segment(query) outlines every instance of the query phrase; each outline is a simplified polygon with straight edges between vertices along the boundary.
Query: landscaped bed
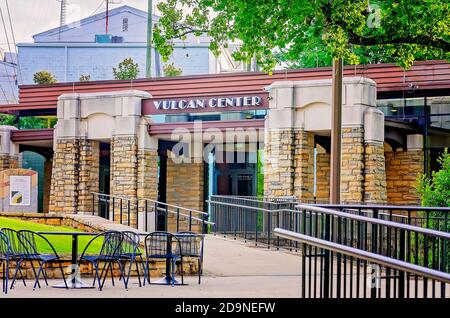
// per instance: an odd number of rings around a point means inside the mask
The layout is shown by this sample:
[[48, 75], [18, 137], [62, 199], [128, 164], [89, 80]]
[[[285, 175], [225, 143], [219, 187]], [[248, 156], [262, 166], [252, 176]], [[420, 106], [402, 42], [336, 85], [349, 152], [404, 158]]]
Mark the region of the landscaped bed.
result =
[[[37, 232], [80, 232], [80, 230], [64, 226], [55, 226], [20, 220], [12, 218], [0, 217], [0, 228], [10, 228], [16, 230], [29, 230]], [[59, 255], [64, 255], [71, 254], [72, 242], [72, 235], [44, 235], [49, 240], [56, 250]], [[52, 253], [52, 250], [44, 240], [39, 239], [35, 242], [38, 246], [38, 251], [41, 253]], [[79, 253], [82, 253], [84, 249], [93, 236], [79, 236], [78, 247]], [[90, 254], [99, 252], [102, 244], [102, 238], [99, 238], [90, 245], [88, 252]]]

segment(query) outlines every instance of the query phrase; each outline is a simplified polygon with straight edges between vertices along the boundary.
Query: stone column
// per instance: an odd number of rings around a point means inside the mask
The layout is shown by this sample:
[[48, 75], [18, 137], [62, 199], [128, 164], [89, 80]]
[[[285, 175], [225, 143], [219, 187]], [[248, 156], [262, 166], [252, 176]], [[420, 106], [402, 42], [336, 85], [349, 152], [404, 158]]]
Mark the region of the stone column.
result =
[[137, 194], [138, 198], [147, 198], [157, 200], [158, 196], [158, 140], [149, 136], [148, 131], [148, 123], [142, 118], [139, 125], [138, 138], [137, 161]]
[[387, 203], [386, 175], [384, 149], [384, 114], [380, 111], [373, 108], [366, 109], [364, 121], [365, 131], [364, 140], [365, 138], [364, 171], [364, 202], [368, 204], [383, 204]]
[[[111, 145], [110, 192], [111, 195], [128, 197], [132, 199], [137, 197], [137, 136], [114, 136], [111, 141]], [[130, 204], [130, 225], [135, 224], [136, 220], [135, 213], [135, 203], [133, 200]], [[114, 207], [115, 220], [120, 220], [120, 207], [117, 202], [115, 209]], [[123, 212], [122, 217], [122, 222], [127, 225], [128, 219], [128, 213]], [[122, 205], [123, 211], [128, 212], [128, 203], [123, 200]]]
[[78, 211], [85, 212], [92, 212], [93, 206], [93, 199], [92, 192], [98, 192], [99, 185], [100, 145], [98, 141], [85, 139], [80, 139], [79, 169], [78, 190]]
[[78, 213], [78, 208], [79, 166], [79, 149], [80, 145], [79, 140], [74, 138], [66, 139], [56, 139], [56, 142], [53, 159], [51, 188], [50, 193], [49, 211], [57, 213]]
[[52, 170], [53, 159], [46, 159], [44, 163], [44, 172], [43, 193], [43, 211], [44, 213], [48, 213], [49, 211], [50, 195], [51, 188]]
[[293, 193], [296, 198], [303, 200], [306, 202], [314, 200], [314, 133], [301, 130], [295, 130], [294, 141], [293, 148], [294, 146], [294, 158], [293, 162], [294, 172], [294, 189]]
[[341, 201], [349, 203], [363, 203], [364, 167], [364, 129], [361, 127], [355, 127], [353, 128], [342, 128], [341, 165]]
[[[330, 194], [330, 154], [328, 153], [322, 148], [320, 152], [317, 153], [316, 158], [316, 200], [320, 203], [325, 202], [329, 202]], [[319, 149], [322, 147], [316, 147]]]
[[293, 196], [294, 182], [293, 178], [294, 172], [294, 165], [293, 161], [294, 157], [293, 144], [294, 134], [292, 129], [271, 129], [266, 132], [266, 137], [264, 147], [264, 166], [264, 191], [265, 195], [270, 197], [279, 196]]
[[401, 205], [420, 205], [420, 198], [416, 190], [417, 182], [417, 178], [424, 173], [424, 162], [423, 139], [423, 135], [407, 135], [407, 149], [397, 149], [395, 152], [390, 149], [385, 153], [386, 161], [387, 198], [388, 204]]
[[[204, 163], [192, 160], [191, 162], [181, 162], [173, 159], [173, 154], [169, 152], [167, 162], [167, 170], [166, 203], [196, 210], [203, 211], [204, 193]], [[169, 214], [168, 230], [172, 232], [176, 231], [176, 214]], [[188, 219], [180, 217], [179, 231], [189, 231], [189, 226]], [[194, 221], [192, 224], [192, 230], [197, 232], [201, 230], [200, 223]], [[188, 214], [188, 210], [180, 210], [180, 213]], [[193, 216], [198, 217], [200, 216], [194, 213]], [[176, 210], [175, 208], [171, 208], [172, 210]]]
[[18, 146], [11, 142], [11, 131], [17, 130], [17, 128], [10, 126], [2, 125], [4, 126], [0, 126], [0, 171], [10, 169], [18, 168], [19, 165], [18, 160]]

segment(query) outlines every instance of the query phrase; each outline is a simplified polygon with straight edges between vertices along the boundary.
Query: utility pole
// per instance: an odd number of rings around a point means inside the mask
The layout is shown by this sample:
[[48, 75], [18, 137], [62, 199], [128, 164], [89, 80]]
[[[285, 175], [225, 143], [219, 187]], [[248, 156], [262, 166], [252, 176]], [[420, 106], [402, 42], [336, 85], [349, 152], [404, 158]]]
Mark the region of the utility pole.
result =
[[59, 0], [57, 1], [61, 3], [60, 10], [60, 22], [58, 36], [59, 41], [61, 38], [61, 31], [62, 27], [66, 24], [66, 17], [67, 5], [67, 1], [65, 0]]
[[153, 11], [153, 7], [152, 9], [153, 2], [152, 0], [148, 0], [148, 8], [147, 29], [147, 37], [146, 58], [146, 77], [149, 78], [151, 77], [152, 61], [151, 55], [152, 33], [153, 26], [152, 21]]
[[341, 142], [342, 120], [342, 99], [343, 67], [343, 63], [342, 59], [333, 59], [332, 76], [332, 118], [331, 141], [331, 160], [330, 183], [330, 204], [340, 204], [340, 192], [341, 158]]
[[108, 34], [109, 22], [109, 0], [105, 0], [106, 2], [106, 19], [105, 34]]

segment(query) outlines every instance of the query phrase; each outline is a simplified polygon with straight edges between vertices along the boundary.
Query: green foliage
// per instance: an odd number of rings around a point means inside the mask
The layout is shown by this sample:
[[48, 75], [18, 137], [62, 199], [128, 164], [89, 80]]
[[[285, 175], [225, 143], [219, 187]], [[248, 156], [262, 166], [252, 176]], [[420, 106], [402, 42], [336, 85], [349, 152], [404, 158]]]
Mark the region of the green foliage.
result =
[[132, 58], [126, 58], [121, 62], [119, 63], [118, 68], [113, 68], [113, 74], [115, 79], [118, 80], [123, 80], [136, 79], [139, 73], [139, 69], [138, 64], [134, 62]]
[[260, 148], [257, 152], [257, 196], [261, 198], [264, 196], [264, 150]]
[[47, 71], [37, 71], [33, 76], [33, 80], [35, 84], [50, 84], [57, 83], [57, 81], [54, 75], [51, 73]]
[[[0, 217], [0, 228], [9, 228], [17, 230], [28, 230], [40, 232], [79, 232], [79, 230], [73, 228], [60, 226], [52, 226], [33, 222], [25, 221], [4, 217]], [[58, 254], [71, 254], [71, 235], [64, 236], [46, 235], [46, 236], [55, 248]], [[52, 251], [45, 242], [44, 240], [37, 240], [38, 251], [42, 253], [52, 253]], [[81, 253], [89, 241], [93, 237], [87, 236], [80, 236], [79, 239], [78, 251]], [[99, 252], [102, 241], [93, 242], [88, 249], [88, 254]]]
[[0, 114], [0, 125], [7, 125], [12, 126], [14, 125], [16, 116], [7, 114]]
[[418, 186], [417, 190], [421, 196], [422, 204], [423, 206], [446, 207], [450, 207], [450, 154], [446, 148], [444, 152], [438, 159], [438, 161], [441, 167], [439, 171], [432, 172], [431, 178], [426, 175], [421, 175], [419, 178]]
[[88, 75], [81, 74], [83, 75], [80, 75], [79, 81], [82, 82], [87, 82], [91, 80], [91, 75], [87, 74]]
[[174, 63], [168, 63], [163, 66], [163, 70], [164, 76], [168, 77], [171, 76], [178, 76], [182, 75], [182, 69], [175, 66]]
[[35, 117], [21, 117], [19, 120], [19, 129], [37, 129], [48, 128], [48, 123], [47, 119]]
[[450, 59], [450, 2], [441, 0], [390, 0], [380, 1], [358, 0], [273, 0], [269, 1], [227, 0], [168, 0], [157, 5], [162, 15], [154, 30], [154, 43], [165, 62], [173, 52], [174, 38], [185, 39], [188, 34], [200, 35], [205, 34], [211, 38], [210, 48], [215, 55], [219, 55], [221, 48], [227, 47], [229, 42], [240, 43], [240, 48], [232, 54], [235, 59], [249, 64], [253, 56], [265, 71], [270, 71], [278, 64], [283, 62], [289, 66], [299, 63], [303, 66], [318, 66], [329, 65], [332, 59], [339, 57], [349, 64], [385, 62], [394, 62], [403, 67], [410, 67], [415, 59]]

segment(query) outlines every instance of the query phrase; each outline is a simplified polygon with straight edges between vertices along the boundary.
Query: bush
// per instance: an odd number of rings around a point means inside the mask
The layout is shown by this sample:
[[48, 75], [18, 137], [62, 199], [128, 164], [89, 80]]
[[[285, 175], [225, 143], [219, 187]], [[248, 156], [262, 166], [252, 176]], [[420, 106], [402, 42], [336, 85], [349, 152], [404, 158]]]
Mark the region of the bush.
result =
[[419, 177], [417, 190], [421, 197], [422, 205], [423, 206], [446, 207], [450, 207], [450, 154], [446, 148], [443, 154], [437, 159], [441, 167], [440, 171], [433, 171], [431, 177], [424, 175], [422, 175]]
[[57, 83], [57, 81], [54, 75], [51, 73], [47, 71], [39, 71], [34, 74], [33, 79], [34, 83], [39, 84], [50, 84]]
[[82, 82], [87, 82], [91, 80], [91, 76], [89, 74], [85, 75], [83, 74], [81, 75], [80, 76], [79, 81]]
[[139, 69], [138, 64], [134, 62], [132, 58], [126, 58], [121, 62], [119, 63], [118, 68], [113, 68], [113, 74], [115, 79], [117, 80], [121, 80], [136, 79], [139, 73]]
[[164, 76], [168, 77], [169, 76], [178, 76], [182, 75], [182, 69], [175, 66], [174, 63], [169, 63], [171, 64], [166, 64], [163, 66], [163, 70]]

